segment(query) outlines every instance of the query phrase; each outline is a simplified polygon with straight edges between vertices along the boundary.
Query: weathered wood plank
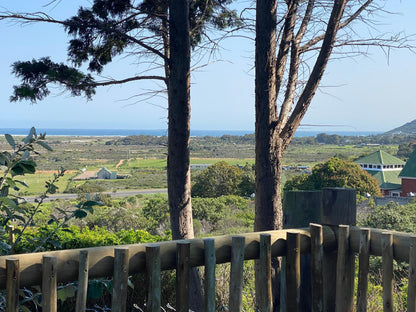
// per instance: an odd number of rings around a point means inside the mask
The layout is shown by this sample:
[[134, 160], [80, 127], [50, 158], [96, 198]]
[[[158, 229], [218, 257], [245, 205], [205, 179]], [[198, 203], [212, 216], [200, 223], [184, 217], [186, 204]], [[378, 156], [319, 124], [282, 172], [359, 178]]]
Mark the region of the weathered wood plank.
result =
[[88, 252], [87, 250], [81, 250], [79, 254], [79, 265], [78, 286], [76, 304], [76, 312], [81, 312], [85, 311], [87, 298], [88, 284], [89, 261]]
[[369, 265], [370, 247], [370, 243], [371, 233], [370, 229], [364, 228], [361, 231], [360, 240], [359, 263], [358, 281], [357, 292], [357, 312], [363, 312], [367, 311], [367, 304], [368, 282]]
[[177, 243], [177, 258], [176, 281], [176, 311], [181, 312], [189, 312], [189, 283], [190, 267], [189, 263], [190, 257], [190, 243], [186, 241], [181, 241]]
[[216, 262], [215, 243], [215, 239], [209, 238], [204, 240], [205, 265], [204, 278], [204, 291], [205, 289], [204, 306], [205, 312], [215, 312], [215, 272]]
[[[311, 243], [311, 275], [312, 307], [312, 312], [323, 312], [324, 310], [323, 295], [324, 291], [323, 278], [323, 234], [321, 225], [310, 223]], [[333, 285], [328, 285], [328, 287], [333, 287]]]
[[383, 311], [388, 312], [393, 312], [393, 233], [383, 233], [381, 238], [382, 244], [382, 273], [383, 295]]
[[322, 220], [319, 221], [327, 225], [340, 225], [338, 224], [355, 225], [356, 223], [356, 190], [347, 188], [323, 188], [322, 193], [323, 195]]
[[287, 245], [286, 268], [286, 307], [287, 311], [291, 311], [295, 312], [300, 311], [300, 237], [299, 233], [289, 232], [287, 234]]
[[42, 312], [57, 312], [57, 258], [53, 256], [43, 255], [42, 270]]
[[129, 264], [129, 249], [124, 247], [115, 247], [114, 250], [114, 266], [113, 281], [112, 304], [112, 312], [125, 312], [127, 303], [128, 280]]
[[[40, 284], [42, 273], [41, 275], [42, 256], [47, 255], [57, 256], [58, 261], [58, 282], [65, 282], [77, 280], [79, 267], [79, 253], [81, 249], [74, 249], [70, 250], [65, 250], [27, 254], [12, 255], [19, 260], [21, 275], [21, 287]], [[242, 234], [240, 235], [246, 237], [245, 260], [249, 260], [258, 258], [259, 252], [259, 237], [261, 233], [267, 233], [271, 235], [272, 248], [271, 249], [273, 257], [283, 256], [286, 251], [286, 231], [282, 230], [276, 231], [268, 231]], [[89, 278], [97, 278], [105, 276], [112, 276], [114, 268], [114, 246], [108, 246], [104, 247], [98, 247], [88, 248], [89, 258]], [[134, 244], [123, 246], [129, 249], [129, 274], [141, 273], [145, 273], [145, 244]], [[176, 245], [177, 241], [160, 242], [161, 266], [161, 270], [170, 270], [176, 268]], [[223, 236], [213, 237], [215, 239], [216, 259], [216, 263], [225, 263], [230, 261], [232, 238], [228, 235]], [[199, 266], [204, 264], [204, 246], [203, 239], [193, 239], [187, 240], [191, 245], [190, 266]], [[324, 245], [326, 250], [332, 250], [336, 248], [336, 237], [334, 231], [329, 227], [324, 227]], [[6, 267], [5, 263], [7, 256], [0, 256], [0, 289], [5, 289], [6, 283]], [[309, 250], [310, 246], [309, 232], [305, 229], [298, 229], [301, 234], [301, 249], [305, 252]]]
[[259, 287], [256, 291], [256, 295], [258, 306], [259, 311], [270, 312], [273, 310], [272, 290], [271, 277], [271, 238], [269, 234], [260, 234], [260, 244], [259, 267]]
[[410, 239], [409, 254], [409, 275], [408, 290], [407, 307], [407, 311], [410, 312], [416, 312], [416, 236], [412, 236]]
[[338, 244], [337, 265], [336, 288], [336, 296], [335, 311], [339, 312], [348, 311], [346, 312], [352, 311], [353, 307], [353, 293], [354, 271], [353, 269], [354, 265], [353, 261], [354, 259], [351, 252], [349, 248], [349, 226], [345, 225], [339, 225]]
[[230, 286], [229, 289], [229, 312], [238, 312], [242, 311], [242, 290], [243, 274], [245, 239], [243, 236], [233, 236], [232, 239], [231, 262]]
[[161, 308], [161, 278], [160, 255], [160, 249], [159, 245], [155, 244], [150, 244], [146, 246], [146, 264], [147, 284], [147, 298], [146, 311], [151, 312], [160, 312]]
[[19, 260], [14, 258], [8, 258], [6, 261], [7, 278], [6, 287], [6, 312], [19, 312], [19, 290], [20, 286], [19, 285], [20, 277], [19, 264]]

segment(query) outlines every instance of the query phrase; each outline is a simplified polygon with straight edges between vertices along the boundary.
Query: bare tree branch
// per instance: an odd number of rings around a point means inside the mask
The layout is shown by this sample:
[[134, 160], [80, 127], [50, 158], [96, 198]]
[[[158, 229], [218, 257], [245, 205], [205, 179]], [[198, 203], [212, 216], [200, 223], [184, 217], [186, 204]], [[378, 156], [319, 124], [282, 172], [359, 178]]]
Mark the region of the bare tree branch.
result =
[[333, 47], [347, 0], [335, 0], [334, 2], [332, 11], [329, 19], [325, 37], [320, 51], [311, 74], [302, 93], [301, 94], [294, 109], [281, 133], [281, 137], [284, 143], [283, 149], [286, 149], [289, 143], [307, 110], [320, 82], [332, 51]]
[[[343, 22], [340, 24], [339, 29], [341, 29], [347, 27], [350, 23], [358, 18], [368, 7], [373, 1], [374, 0], [368, 0], [360, 7], [350, 16]], [[300, 48], [300, 53], [303, 53], [307, 51], [312, 47], [316, 45], [316, 44], [324, 39], [325, 35], [325, 33], [322, 34], [310, 40], [306, 43]]]

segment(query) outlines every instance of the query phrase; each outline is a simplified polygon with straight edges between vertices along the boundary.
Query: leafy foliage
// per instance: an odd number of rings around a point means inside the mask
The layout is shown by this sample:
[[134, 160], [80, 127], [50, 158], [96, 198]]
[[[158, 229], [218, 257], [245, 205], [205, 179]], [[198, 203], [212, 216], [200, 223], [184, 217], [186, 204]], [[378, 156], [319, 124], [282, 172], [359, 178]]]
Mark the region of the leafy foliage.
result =
[[380, 189], [377, 180], [365, 171], [357, 164], [334, 157], [323, 163], [319, 164], [313, 167], [312, 174], [302, 174], [287, 181], [284, 187], [285, 190], [319, 190], [325, 187], [338, 187], [353, 188], [357, 190], [358, 194], [363, 195], [367, 193], [374, 195], [380, 195]]
[[[34, 148], [38, 145], [48, 150], [52, 150], [49, 145], [45, 142], [45, 134], [37, 135], [35, 128], [32, 127], [27, 137], [21, 142], [16, 142], [14, 138], [8, 134], [4, 135], [13, 152], [5, 151], [0, 153], [1, 164], [0, 164], [3, 174], [0, 178], [0, 238], [2, 242], [0, 247], [2, 254], [14, 253], [17, 245], [19, 245], [25, 232], [33, 225], [34, 218], [39, 214], [42, 214], [41, 206], [49, 194], [54, 194], [57, 190], [56, 182], [63, 176], [65, 171], [62, 169], [51, 179], [45, 182], [45, 191], [35, 200], [35, 204], [29, 204], [24, 199], [13, 194], [21, 189], [19, 187], [28, 187], [25, 183], [15, 178], [17, 176], [36, 173], [36, 163], [31, 154], [40, 155]], [[56, 230], [66, 227], [69, 220], [73, 218], [83, 219], [88, 213], [93, 211], [93, 206], [100, 203], [92, 201], [86, 201], [75, 206], [68, 210], [58, 210], [59, 215], [51, 215], [48, 223], [56, 225]], [[51, 240], [51, 235], [42, 239], [35, 237], [32, 239], [33, 249], [25, 251], [36, 251], [44, 247], [44, 244], [49, 240], [51, 244], [60, 243], [55, 241]], [[16, 236], [15, 239], [9, 240], [9, 236]]]
[[132, 244], [148, 242], [155, 242], [169, 239], [163, 236], [152, 235], [145, 231], [141, 230], [121, 230], [117, 232], [108, 231], [107, 229], [96, 226], [90, 229], [89, 227], [80, 228], [74, 225], [64, 229], [58, 229], [57, 225], [45, 225], [43, 226], [31, 228], [27, 230], [21, 241], [16, 247], [16, 252], [19, 253], [30, 251], [36, 249], [38, 240], [47, 241], [43, 246], [42, 250], [45, 251], [93, 247], [119, 245], [124, 244]]
[[[63, 26], [68, 35], [72, 37], [68, 44], [68, 59], [74, 67], [59, 63], [52, 62], [48, 57], [25, 62], [17, 62], [13, 64], [13, 73], [22, 80], [22, 84], [14, 87], [14, 92], [11, 98], [12, 101], [27, 99], [34, 103], [43, 99], [50, 94], [49, 84], [58, 84], [70, 92], [72, 96], [79, 96], [83, 94], [89, 99], [94, 95], [96, 86], [117, 84], [135, 80], [148, 79], [155, 79], [165, 81], [168, 77], [160, 76], [160, 71], [156, 70], [151, 75], [135, 76], [119, 80], [110, 79], [99, 83], [90, 75], [77, 69], [87, 62], [89, 72], [101, 74], [105, 66], [112, 62], [115, 57], [122, 55], [132, 55], [136, 58], [157, 63], [156, 65], [169, 66], [169, 38], [168, 9], [169, 5], [168, 1], [152, 0], [139, 1], [129, 0], [114, 1], [110, 0], [94, 0], [91, 7], [80, 7], [76, 15], [65, 20], [55, 22]], [[192, 2], [190, 8], [191, 42], [194, 48], [205, 39], [205, 35], [211, 28], [220, 29], [241, 25], [240, 19], [234, 10], [228, 8], [231, 0], [218, 0], [208, 1], [198, 0]], [[38, 18], [33, 21], [51, 22], [40, 13]]]
[[219, 197], [225, 195], [235, 195], [250, 196], [254, 191], [254, 175], [251, 167], [247, 166], [242, 169], [236, 166], [232, 166], [223, 161], [222, 161], [210, 166], [197, 175], [194, 179], [194, 183], [192, 189], [192, 195], [198, 197]]
[[416, 141], [410, 141], [412, 142], [399, 144], [398, 150], [397, 152], [397, 156], [405, 159], [409, 158], [413, 151], [415, 150], [416, 146]]
[[409, 204], [405, 205], [401, 205], [391, 202], [384, 206], [377, 206], [373, 209], [371, 211], [363, 222], [362, 226], [382, 229], [399, 231], [412, 233], [416, 233], [416, 202]]
[[24, 100], [27, 99], [34, 103], [45, 98], [50, 92], [48, 88], [48, 83], [58, 83], [64, 85], [67, 90], [70, 91], [72, 96], [80, 96], [83, 92], [89, 100], [95, 93], [94, 84], [94, 80], [91, 75], [85, 74], [74, 68], [69, 67], [63, 64], [53, 63], [47, 56], [38, 60], [27, 61], [14, 63], [12, 73], [21, 79], [23, 83], [18, 86], [14, 86], [14, 92], [10, 99], [12, 101]]

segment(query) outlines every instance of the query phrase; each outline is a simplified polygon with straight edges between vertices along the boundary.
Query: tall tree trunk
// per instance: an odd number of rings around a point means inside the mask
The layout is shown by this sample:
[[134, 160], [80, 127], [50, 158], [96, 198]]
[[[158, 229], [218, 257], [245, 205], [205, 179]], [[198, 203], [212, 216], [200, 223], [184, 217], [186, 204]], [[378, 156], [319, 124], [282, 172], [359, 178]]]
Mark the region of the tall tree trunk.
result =
[[[172, 234], [172, 239], [189, 239], [194, 237], [192, 216], [190, 170], [190, 51], [189, 22], [189, 2], [185, 0], [171, 0], [169, 6], [169, 34], [170, 40], [169, 55], [168, 104], [168, 159], [167, 163], [168, 183], [168, 196]], [[190, 308], [194, 311], [202, 311], [202, 289], [200, 276], [197, 268], [191, 268], [190, 273]]]
[[169, 23], [170, 47], [168, 90], [168, 158], [167, 164], [168, 180], [168, 192], [172, 234], [173, 239], [194, 238], [192, 219], [191, 193], [190, 191], [190, 151], [189, 147], [190, 141], [190, 49], [189, 26], [189, 16], [188, 1], [184, 0], [171, 0], [170, 5]]
[[[256, 114], [255, 129], [256, 144], [255, 149], [255, 176], [256, 181], [255, 200], [255, 231], [282, 229], [281, 182], [282, 165], [281, 163], [282, 153], [279, 135], [276, 129], [277, 112], [276, 103], [276, 62], [275, 58], [276, 50], [276, 14], [277, 0], [257, 0], [256, 9], [256, 31], [255, 64], [255, 110]], [[272, 259], [272, 277], [273, 305], [275, 312], [280, 306], [280, 276], [279, 272], [280, 266], [278, 259]], [[256, 273], [256, 290], [259, 281]]]
[[279, 147], [279, 136], [276, 127], [277, 114], [276, 103], [276, 68], [275, 64], [276, 44], [276, 12], [277, 0], [257, 0], [256, 28], [255, 79], [255, 109], [256, 113], [255, 130], [256, 145], [255, 149], [256, 161], [255, 169], [256, 173], [256, 180], [255, 205], [256, 209], [255, 226], [255, 231], [278, 229], [282, 228], [281, 211], [281, 197], [280, 190], [281, 168], [281, 159], [282, 153]]
[[[294, 33], [298, 0], [286, 1], [288, 8], [285, 17], [285, 25], [281, 34], [279, 53], [276, 59], [276, 12], [277, 0], [257, 0], [256, 9], [255, 88], [255, 101], [256, 121], [255, 128], [256, 146], [255, 150], [256, 158], [255, 231], [282, 229], [283, 219], [281, 192], [282, 163], [283, 155], [308, 108], [319, 84], [329, 59], [347, 0], [334, 0], [332, 9], [319, 53], [310, 75], [293, 111], [292, 104], [295, 98], [297, 78], [297, 72], [299, 68], [299, 44], [305, 32], [315, 2], [309, 0], [302, 26], [295, 38]], [[280, 311], [280, 277], [280, 267], [278, 259], [273, 259], [273, 311]], [[289, 49], [291, 54], [288, 82], [285, 92], [285, 99], [278, 117], [276, 100], [282, 83], [282, 78], [285, 71]], [[256, 287], [258, 282], [256, 278]]]

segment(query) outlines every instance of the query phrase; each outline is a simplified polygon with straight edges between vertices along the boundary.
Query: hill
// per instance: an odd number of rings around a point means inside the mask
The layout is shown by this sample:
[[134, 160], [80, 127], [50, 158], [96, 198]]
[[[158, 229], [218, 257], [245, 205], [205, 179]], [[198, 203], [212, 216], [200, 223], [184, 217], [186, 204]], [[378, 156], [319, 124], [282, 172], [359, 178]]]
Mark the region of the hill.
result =
[[416, 134], [416, 119], [412, 121], [405, 124], [401, 126], [391, 130], [383, 134], [384, 135], [403, 134]]

